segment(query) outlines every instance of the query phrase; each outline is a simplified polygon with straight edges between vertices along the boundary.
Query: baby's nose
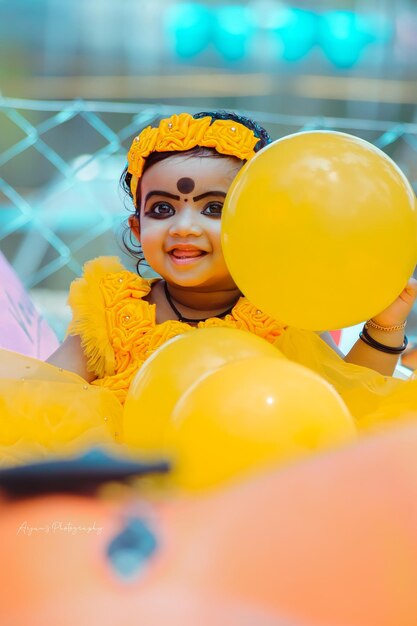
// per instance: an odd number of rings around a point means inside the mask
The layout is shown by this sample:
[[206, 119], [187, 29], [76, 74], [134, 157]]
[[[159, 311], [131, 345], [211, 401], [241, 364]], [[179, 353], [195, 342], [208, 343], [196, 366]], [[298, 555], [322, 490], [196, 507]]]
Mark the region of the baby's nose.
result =
[[189, 234], [200, 234], [202, 229], [198, 217], [200, 215], [196, 215], [194, 211], [186, 209], [182, 211], [176, 215], [170, 226], [170, 235], [185, 236]]

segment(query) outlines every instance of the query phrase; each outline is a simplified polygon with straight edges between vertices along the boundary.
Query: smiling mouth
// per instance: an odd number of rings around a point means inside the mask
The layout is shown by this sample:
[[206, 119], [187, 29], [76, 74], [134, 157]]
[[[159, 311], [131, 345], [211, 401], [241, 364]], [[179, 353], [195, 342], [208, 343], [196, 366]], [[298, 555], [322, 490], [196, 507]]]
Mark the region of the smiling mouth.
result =
[[176, 261], [190, 261], [207, 255], [207, 252], [196, 248], [190, 249], [183, 249], [175, 248], [170, 250], [168, 254]]

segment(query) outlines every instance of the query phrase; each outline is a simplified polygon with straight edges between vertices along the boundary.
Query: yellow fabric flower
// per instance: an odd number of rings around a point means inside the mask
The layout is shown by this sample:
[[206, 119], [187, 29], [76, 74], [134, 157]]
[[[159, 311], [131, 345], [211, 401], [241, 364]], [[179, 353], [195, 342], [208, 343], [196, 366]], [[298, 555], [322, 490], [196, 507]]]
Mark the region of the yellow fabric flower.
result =
[[250, 129], [243, 125], [230, 120], [216, 120], [207, 130], [204, 137], [205, 145], [208, 146], [212, 141], [212, 146], [219, 152], [226, 155], [233, 155], [243, 160], [247, 160], [253, 157], [255, 153], [254, 148], [256, 144], [259, 140]]
[[128, 169], [129, 173], [140, 176], [142, 172], [145, 157], [155, 150], [155, 146], [159, 135], [158, 128], [155, 128], [148, 126], [134, 139], [128, 154], [128, 161], [129, 165]]
[[202, 144], [206, 132], [211, 122], [211, 118], [207, 117], [200, 119], [194, 119], [190, 114], [183, 113], [161, 121], [159, 128], [159, 136], [155, 148], [158, 152], [169, 151], [185, 151]]
[[280, 336], [286, 327], [260, 310], [245, 298], [241, 298], [233, 311], [236, 327], [246, 330], [263, 338], [272, 344]]

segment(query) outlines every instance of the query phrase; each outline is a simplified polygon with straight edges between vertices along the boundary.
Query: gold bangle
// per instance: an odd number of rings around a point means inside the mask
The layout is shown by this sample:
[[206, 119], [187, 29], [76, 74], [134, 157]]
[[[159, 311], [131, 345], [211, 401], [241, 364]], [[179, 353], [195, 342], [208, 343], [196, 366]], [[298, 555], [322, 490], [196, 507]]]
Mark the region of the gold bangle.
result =
[[403, 323], [397, 325], [389, 326], [388, 327], [382, 326], [376, 323], [371, 319], [366, 322], [365, 327], [366, 328], [370, 327], [385, 332], [393, 332], [403, 330], [405, 329], [407, 323], [406, 319]]

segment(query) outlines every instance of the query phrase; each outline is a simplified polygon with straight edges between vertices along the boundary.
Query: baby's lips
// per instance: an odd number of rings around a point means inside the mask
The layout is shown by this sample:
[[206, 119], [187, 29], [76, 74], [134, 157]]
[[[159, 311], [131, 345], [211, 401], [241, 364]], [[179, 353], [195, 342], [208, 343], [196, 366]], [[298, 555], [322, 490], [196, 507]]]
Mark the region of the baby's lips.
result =
[[195, 258], [202, 255], [206, 254], [206, 252], [200, 249], [193, 248], [191, 249], [181, 249], [175, 248], [168, 252], [177, 258]]

